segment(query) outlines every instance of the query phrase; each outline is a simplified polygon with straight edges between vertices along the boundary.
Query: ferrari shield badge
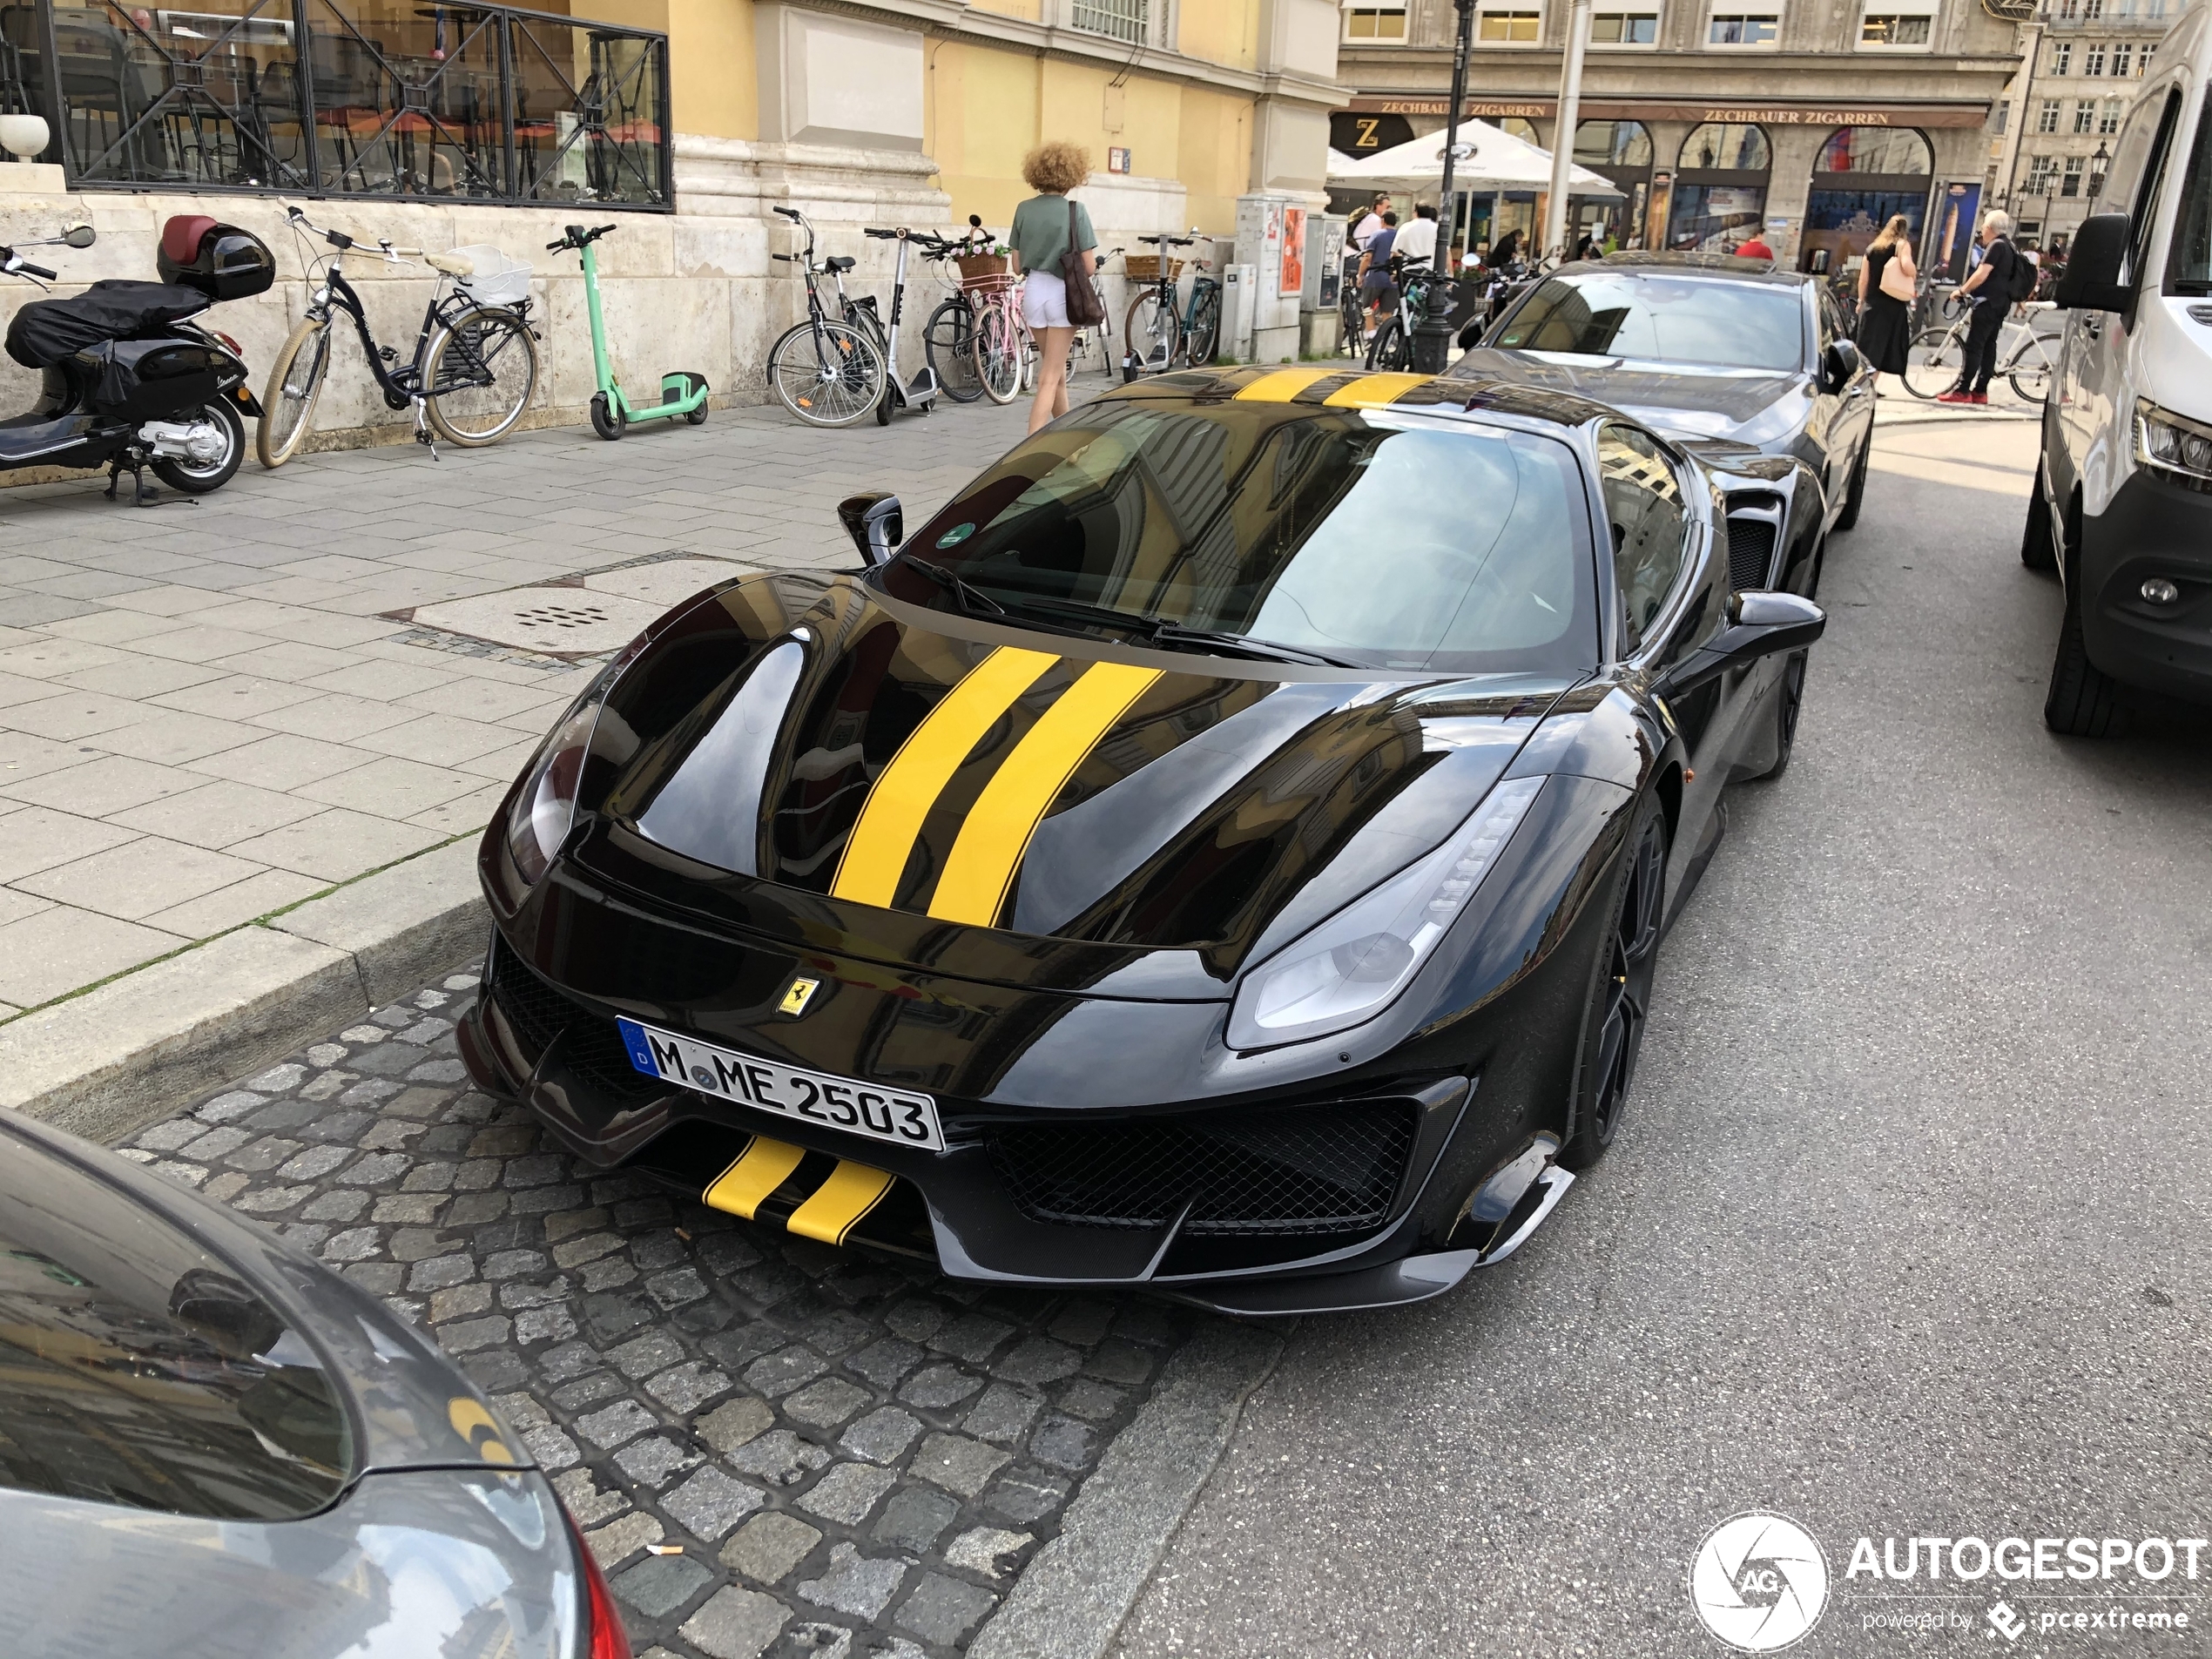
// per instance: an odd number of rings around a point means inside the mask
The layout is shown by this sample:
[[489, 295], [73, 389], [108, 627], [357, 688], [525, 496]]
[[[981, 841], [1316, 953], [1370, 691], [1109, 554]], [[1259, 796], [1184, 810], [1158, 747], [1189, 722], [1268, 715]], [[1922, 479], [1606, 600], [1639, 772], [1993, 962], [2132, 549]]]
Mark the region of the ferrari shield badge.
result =
[[779, 1013], [795, 1017], [804, 1014], [820, 981], [813, 978], [800, 976], [794, 979], [787, 988], [779, 1006]]

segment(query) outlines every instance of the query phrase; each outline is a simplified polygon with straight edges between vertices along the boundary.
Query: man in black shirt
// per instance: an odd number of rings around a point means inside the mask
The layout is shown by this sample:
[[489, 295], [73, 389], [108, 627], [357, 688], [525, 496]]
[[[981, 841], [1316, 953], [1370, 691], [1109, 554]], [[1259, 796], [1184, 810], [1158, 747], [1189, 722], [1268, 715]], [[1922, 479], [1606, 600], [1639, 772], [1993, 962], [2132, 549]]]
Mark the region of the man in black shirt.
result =
[[1959, 287], [1959, 293], [1970, 299], [1974, 307], [1964, 348], [1964, 365], [1959, 385], [1939, 396], [1938, 402], [1986, 405], [1987, 386], [1994, 373], [2000, 332], [2012, 303], [2011, 295], [2016, 263], [2020, 257], [2007, 238], [2012, 224], [2005, 212], [1993, 211], [1984, 216], [1980, 238], [1984, 256]]

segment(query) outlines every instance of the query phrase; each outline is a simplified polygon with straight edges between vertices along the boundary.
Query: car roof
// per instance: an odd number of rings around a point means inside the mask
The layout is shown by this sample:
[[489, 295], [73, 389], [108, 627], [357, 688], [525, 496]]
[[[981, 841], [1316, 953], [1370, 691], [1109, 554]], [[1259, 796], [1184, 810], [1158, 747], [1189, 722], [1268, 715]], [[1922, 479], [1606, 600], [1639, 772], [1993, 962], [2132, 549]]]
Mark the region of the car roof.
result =
[[1622, 418], [1611, 408], [1578, 395], [1480, 376], [1429, 375], [1312, 365], [1202, 368], [1151, 376], [1107, 392], [1099, 401], [1180, 400], [1201, 406], [1229, 402], [1282, 403], [1314, 408], [1400, 408], [1441, 414], [1496, 415], [1575, 428], [1599, 418]]
[[1549, 274], [1562, 275], [1602, 272], [1641, 271], [1670, 277], [1756, 282], [1767, 286], [1809, 287], [1817, 280], [1811, 273], [1777, 269], [1773, 260], [1716, 254], [1657, 251], [1624, 251], [1606, 255], [1599, 260], [1571, 263]]

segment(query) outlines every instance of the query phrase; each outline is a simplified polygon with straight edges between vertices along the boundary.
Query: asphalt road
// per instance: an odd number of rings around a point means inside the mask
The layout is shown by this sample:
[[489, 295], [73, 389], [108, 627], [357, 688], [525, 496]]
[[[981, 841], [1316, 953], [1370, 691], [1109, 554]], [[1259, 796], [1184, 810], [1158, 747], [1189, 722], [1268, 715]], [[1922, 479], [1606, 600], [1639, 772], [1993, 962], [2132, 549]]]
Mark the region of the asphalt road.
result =
[[[1845, 1574], [1857, 1539], [2212, 1534], [2207, 1312], [2212, 1136], [2205, 1109], [2212, 964], [2212, 755], [2203, 720], [2170, 713], [2126, 741], [2054, 740], [2039, 718], [2059, 611], [2055, 584], [2018, 563], [2033, 427], [1885, 429], [1861, 528], [1831, 543], [1822, 593], [1832, 623], [1814, 658], [1796, 763], [1784, 780], [1735, 791], [1730, 833], [1666, 947], [1642, 1073], [1620, 1143], [1517, 1258], [1418, 1311], [1304, 1324], [1124, 1627], [1116, 1652], [1141, 1656], [1718, 1655], [1691, 1608], [1686, 1578], [1700, 1540], [1737, 1511], [1771, 1508], [1801, 1521], [1824, 1548], [1833, 1590], [1799, 1654], [2212, 1652], [2212, 1551], [2198, 1581], [1891, 1583]], [[2054, 1596], [2149, 1588], [2182, 1598], [2124, 1607], [2191, 1613], [2189, 1634], [2040, 1633], [2040, 1614], [2112, 1610]], [[1963, 1625], [1902, 1635], [1868, 1623], [1899, 1613]], [[2001, 1595], [2028, 1624], [2009, 1642], [1986, 1623]]]

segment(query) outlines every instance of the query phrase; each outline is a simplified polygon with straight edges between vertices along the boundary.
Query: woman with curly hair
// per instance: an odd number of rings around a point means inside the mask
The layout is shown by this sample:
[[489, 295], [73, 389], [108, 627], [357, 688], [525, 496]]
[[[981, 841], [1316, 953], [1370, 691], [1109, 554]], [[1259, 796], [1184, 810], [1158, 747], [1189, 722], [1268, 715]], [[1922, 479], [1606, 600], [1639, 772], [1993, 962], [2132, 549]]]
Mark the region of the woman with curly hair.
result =
[[1022, 176], [1038, 193], [1017, 206], [1008, 239], [1018, 270], [1024, 273], [1023, 314], [1041, 348], [1038, 380], [1028, 428], [1033, 433], [1068, 410], [1067, 368], [1075, 330], [1069, 319], [1065, 283], [1060, 273], [1062, 256], [1074, 242], [1087, 276], [1095, 278], [1096, 240], [1089, 214], [1081, 203], [1070, 203], [1067, 192], [1087, 180], [1090, 170], [1089, 152], [1072, 143], [1053, 140], [1036, 147], [1023, 158]]

